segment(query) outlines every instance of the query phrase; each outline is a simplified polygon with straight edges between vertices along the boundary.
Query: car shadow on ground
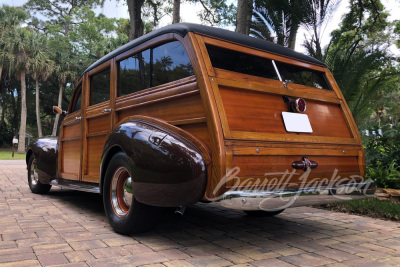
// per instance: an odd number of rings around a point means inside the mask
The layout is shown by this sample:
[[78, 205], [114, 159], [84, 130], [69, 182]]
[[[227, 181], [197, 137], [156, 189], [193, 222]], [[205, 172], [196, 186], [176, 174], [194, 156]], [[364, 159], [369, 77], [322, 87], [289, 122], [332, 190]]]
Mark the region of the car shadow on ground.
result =
[[[140, 241], [152, 240], [157, 243], [160, 238], [166, 238], [172, 242], [186, 246], [204, 246], [211, 243], [223, 244], [223, 247], [252, 245], [265, 247], [278, 246], [291, 242], [304, 242], [329, 236], [323, 233], [338, 230], [339, 225], [323, 222], [319, 219], [310, 218], [310, 214], [301, 215], [294, 207], [274, 217], [267, 217], [261, 218], [249, 216], [242, 212], [223, 208], [217, 203], [198, 203], [187, 208], [183, 216], [174, 213], [175, 209], [170, 208], [159, 218], [159, 222], [156, 228], [148, 233], [137, 234], [132, 237]], [[46, 195], [69, 209], [84, 214], [92, 220], [99, 220], [104, 223], [107, 219], [104, 212], [102, 196], [98, 194], [54, 188]], [[316, 213], [326, 213], [326, 211], [315, 210]], [[291, 211], [297, 214], [293, 217]]]

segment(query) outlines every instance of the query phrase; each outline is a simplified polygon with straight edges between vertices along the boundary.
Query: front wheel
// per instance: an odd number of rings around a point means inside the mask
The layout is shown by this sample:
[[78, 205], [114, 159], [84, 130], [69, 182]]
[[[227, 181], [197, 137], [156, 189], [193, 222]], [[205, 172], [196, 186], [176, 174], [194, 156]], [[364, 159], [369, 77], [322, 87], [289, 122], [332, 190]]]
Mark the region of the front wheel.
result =
[[106, 215], [110, 224], [115, 232], [123, 234], [131, 234], [145, 232], [153, 229], [157, 221], [157, 217], [159, 209], [139, 202], [134, 197], [132, 191], [133, 182], [127, 157], [124, 153], [120, 152], [113, 156], [106, 170], [103, 191], [103, 201]]
[[31, 155], [30, 159], [29, 159], [27, 168], [28, 172], [28, 184], [30, 188], [31, 192], [35, 193], [36, 194], [43, 194], [48, 193], [52, 186], [48, 184], [44, 184], [39, 181], [39, 179], [36, 167], [36, 161], [33, 155]]
[[255, 217], [271, 217], [279, 214], [283, 212], [286, 209], [282, 209], [282, 210], [271, 211], [261, 210], [250, 210], [244, 211], [248, 216]]

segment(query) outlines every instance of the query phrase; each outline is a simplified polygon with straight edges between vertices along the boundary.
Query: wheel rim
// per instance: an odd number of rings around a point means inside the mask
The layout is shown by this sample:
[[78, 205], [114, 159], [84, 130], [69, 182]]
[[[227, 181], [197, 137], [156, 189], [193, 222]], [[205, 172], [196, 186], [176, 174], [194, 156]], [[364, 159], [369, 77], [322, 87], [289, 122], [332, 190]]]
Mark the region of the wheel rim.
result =
[[32, 163], [30, 167], [30, 180], [32, 185], [35, 186], [37, 185], [38, 181], [38, 174], [36, 170], [36, 163], [35, 158], [32, 162]]
[[127, 214], [132, 203], [133, 196], [132, 191], [132, 181], [128, 171], [125, 167], [119, 167], [114, 173], [112, 178], [111, 189], [111, 200], [113, 208], [115, 212], [119, 217], [123, 217]]

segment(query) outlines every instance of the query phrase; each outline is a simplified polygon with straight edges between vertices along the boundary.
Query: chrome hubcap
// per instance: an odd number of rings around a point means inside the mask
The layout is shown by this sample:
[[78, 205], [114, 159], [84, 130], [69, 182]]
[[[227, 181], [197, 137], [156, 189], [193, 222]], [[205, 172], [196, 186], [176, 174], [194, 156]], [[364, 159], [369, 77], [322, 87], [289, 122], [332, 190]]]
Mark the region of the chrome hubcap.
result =
[[128, 171], [125, 167], [119, 167], [114, 173], [111, 184], [111, 200], [113, 208], [115, 212], [119, 217], [123, 217], [127, 214], [132, 203], [133, 196], [132, 191], [132, 181]]
[[30, 176], [31, 184], [34, 186], [36, 186], [38, 182], [38, 174], [36, 168], [36, 163], [35, 159], [34, 159], [31, 165], [30, 170]]

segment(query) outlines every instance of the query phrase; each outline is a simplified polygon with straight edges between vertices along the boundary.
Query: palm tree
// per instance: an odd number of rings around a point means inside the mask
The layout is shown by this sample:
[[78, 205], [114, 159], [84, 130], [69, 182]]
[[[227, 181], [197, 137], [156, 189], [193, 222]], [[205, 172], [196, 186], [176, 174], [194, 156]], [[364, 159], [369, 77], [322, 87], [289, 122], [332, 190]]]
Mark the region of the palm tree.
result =
[[32, 78], [35, 80], [36, 92], [35, 96], [36, 98], [36, 116], [38, 132], [38, 137], [43, 137], [40, 116], [40, 109], [39, 94], [40, 96], [39, 87], [39, 77], [42, 77], [42, 82], [46, 81], [49, 76], [54, 70], [54, 62], [50, 58], [50, 54], [48, 50], [48, 45], [46, 36], [37, 32], [32, 35], [31, 42], [30, 44], [32, 52], [29, 61], [30, 70]]
[[[67, 82], [74, 83], [78, 77], [78, 73], [77, 72], [79, 59], [71, 53], [72, 48], [67, 38], [62, 36], [58, 36], [57, 38], [52, 40], [54, 48], [56, 48], [54, 60], [55, 59], [56, 64], [55, 67], [55, 72], [58, 79], [59, 88], [58, 101], [58, 106], [62, 107], [62, 99], [64, 89]], [[58, 127], [60, 116], [58, 113], [56, 116], [53, 126], [52, 136], [56, 136], [57, 134]]]
[[253, 13], [254, 18], [250, 30], [250, 34], [256, 37], [274, 42], [287, 47], [294, 49], [296, 41], [296, 37], [300, 24], [306, 21], [306, 17], [309, 9], [309, 0], [258, 0], [256, 3]]
[[15, 30], [24, 20], [28, 18], [28, 13], [19, 7], [12, 7], [7, 5], [3, 5], [0, 9], [0, 83], [1, 79], [2, 72], [4, 68], [9, 62], [11, 56], [5, 49], [4, 37], [6, 39], [6, 35]]
[[21, 82], [21, 116], [18, 149], [18, 153], [25, 153], [25, 146], [26, 124], [27, 115], [26, 100], [26, 73], [29, 68], [30, 45], [30, 41], [32, 34], [29, 30], [21, 28], [16, 28], [16, 30], [4, 36], [3, 40], [5, 44], [4, 49], [8, 51], [12, 55], [12, 59], [10, 62], [10, 69], [15, 71], [17, 77]]

